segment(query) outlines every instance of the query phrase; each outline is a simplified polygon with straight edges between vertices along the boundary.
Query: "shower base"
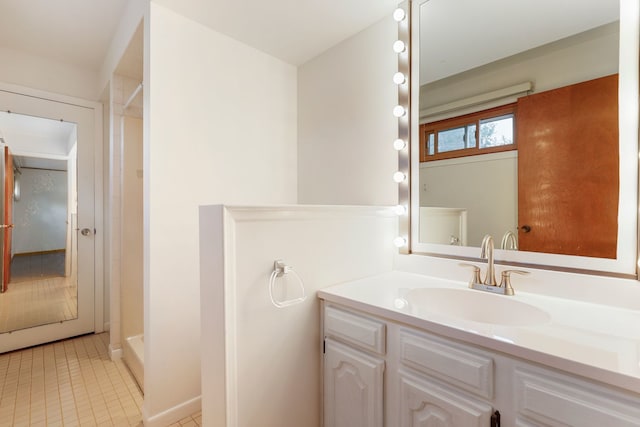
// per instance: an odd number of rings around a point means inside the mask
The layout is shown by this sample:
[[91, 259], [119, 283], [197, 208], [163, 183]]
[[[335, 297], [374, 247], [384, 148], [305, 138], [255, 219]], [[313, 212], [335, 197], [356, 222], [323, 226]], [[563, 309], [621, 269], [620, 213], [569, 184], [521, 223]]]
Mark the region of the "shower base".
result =
[[125, 340], [126, 343], [123, 354], [125, 362], [132, 373], [142, 391], [144, 391], [144, 336], [142, 334], [128, 337]]

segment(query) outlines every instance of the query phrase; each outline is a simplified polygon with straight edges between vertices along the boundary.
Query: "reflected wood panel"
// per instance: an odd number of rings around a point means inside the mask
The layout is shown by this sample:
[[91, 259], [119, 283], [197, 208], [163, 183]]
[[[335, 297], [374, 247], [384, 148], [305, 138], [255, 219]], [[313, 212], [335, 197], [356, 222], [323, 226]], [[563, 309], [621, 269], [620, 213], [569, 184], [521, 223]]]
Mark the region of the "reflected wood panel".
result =
[[[618, 74], [532, 95], [519, 99], [517, 135], [519, 152], [518, 165], [518, 192], [519, 242], [520, 250], [616, 259], [617, 246], [619, 174], [618, 158], [619, 154], [618, 109]], [[523, 230], [525, 225], [530, 226], [530, 233]]]

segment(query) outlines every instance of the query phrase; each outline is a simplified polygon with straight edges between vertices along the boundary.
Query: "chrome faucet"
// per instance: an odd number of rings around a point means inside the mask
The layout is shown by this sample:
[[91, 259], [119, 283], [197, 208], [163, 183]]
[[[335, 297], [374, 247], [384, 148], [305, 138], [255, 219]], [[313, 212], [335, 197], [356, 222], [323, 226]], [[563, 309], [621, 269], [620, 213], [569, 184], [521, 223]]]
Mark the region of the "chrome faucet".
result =
[[487, 266], [486, 275], [483, 284], [491, 286], [495, 286], [497, 284], [495, 276], [494, 259], [494, 243], [493, 239], [491, 235], [485, 235], [482, 242], [481, 246], [481, 250], [480, 257], [483, 259], [487, 259]]
[[515, 234], [511, 231], [509, 229], [503, 236], [501, 243], [501, 249], [508, 250], [517, 250], [518, 248], [517, 242], [517, 238]]
[[487, 260], [487, 266], [485, 278], [482, 281], [480, 267], [473, 264], [462, 263], [459, 265], [473, 268], [473, 276], [469, 283], [469, 288], [505, 295], [514, 295], [514, 291], [510, 281], [510, 274], [513, 273], [526, 275], [530, 272], [519, 270], [506, 270], [501, 273], [501, 283], [498, 285], [495, 278], [494, 257], [494, 242], [491, 235], [485, 235], [481, 245], [481, 252], [480, 257]]

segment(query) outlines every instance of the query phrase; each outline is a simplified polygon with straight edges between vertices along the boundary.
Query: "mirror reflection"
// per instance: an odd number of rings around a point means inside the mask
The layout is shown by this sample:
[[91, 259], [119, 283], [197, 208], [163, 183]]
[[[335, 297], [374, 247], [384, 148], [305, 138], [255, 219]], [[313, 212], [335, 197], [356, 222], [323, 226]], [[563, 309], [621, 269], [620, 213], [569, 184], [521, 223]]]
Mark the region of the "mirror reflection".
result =
[[[575, 2], [525, 1], [519, 2], [459, 0], [429, 0], [420, 5], [420, 100], [419, 242], [479, 247], [485, 233], [493, 235], [502, 249], [616, 259], [618, 243], [619, 169], [618, 99], [619, 1]], [[454, 24], [441, 16], [456, 16]]]
[[3, 203], [2, 250], [3, 255], [2, 272], [3, 281], [0, 296], [0, 333], [68, 320], [77, 318], [76, 215], [76, 145], [77, 133], [76, 124], [0, 111], [0, 130], [2, 135], [3, 195], [1, 199]]

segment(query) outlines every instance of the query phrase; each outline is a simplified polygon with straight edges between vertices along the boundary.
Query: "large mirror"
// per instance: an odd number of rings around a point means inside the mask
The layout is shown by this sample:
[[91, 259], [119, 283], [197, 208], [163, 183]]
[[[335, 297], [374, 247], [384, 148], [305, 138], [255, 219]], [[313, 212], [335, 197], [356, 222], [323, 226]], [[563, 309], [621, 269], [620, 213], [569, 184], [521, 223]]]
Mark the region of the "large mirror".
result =
[[2, 236], [2, 284], [0, 296], [0, 334], [46, 324], [76, 319], [78, 315], [77, 278], [77, 236], [76, 232], [77, 200], [76, 166], [77, 162], [77, 125], [72, 123], [0, 111], [0, 126], [1, 138], [3, 192], [2, 203], [3, 225], [0, 229]]
[[638, 90], [638, 18], [636, 0], [557, 1], [525, 0], [516, 2], [501, 0], [416, 0], [412, 1], [411, 251], [457, 257], [477, 257], [484, 234], [493, 235], [502, 261], [636, 275], [637, 234]]

